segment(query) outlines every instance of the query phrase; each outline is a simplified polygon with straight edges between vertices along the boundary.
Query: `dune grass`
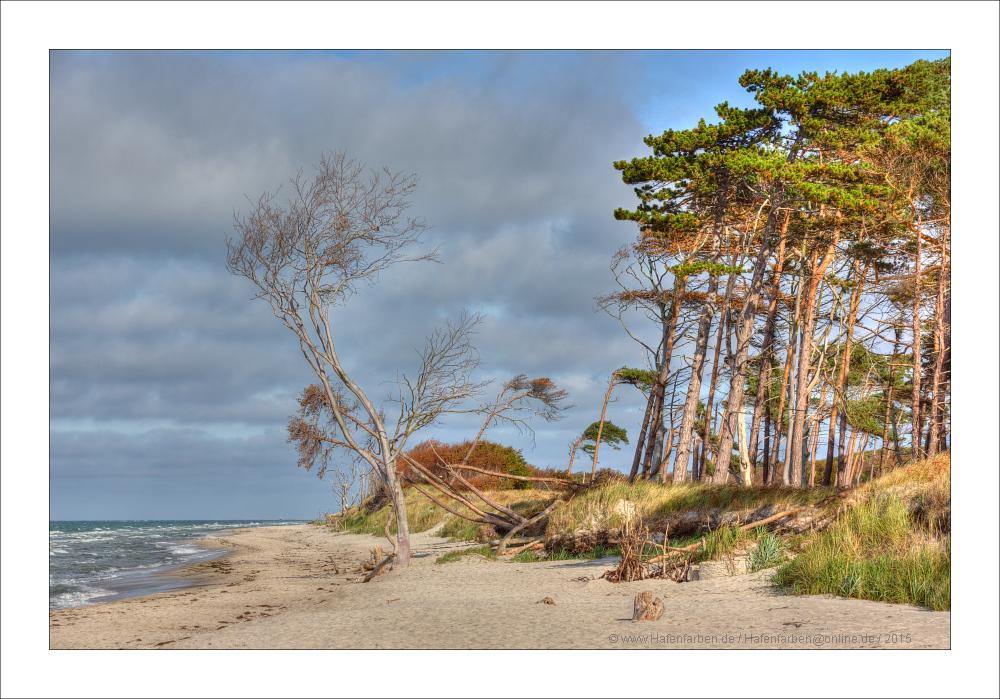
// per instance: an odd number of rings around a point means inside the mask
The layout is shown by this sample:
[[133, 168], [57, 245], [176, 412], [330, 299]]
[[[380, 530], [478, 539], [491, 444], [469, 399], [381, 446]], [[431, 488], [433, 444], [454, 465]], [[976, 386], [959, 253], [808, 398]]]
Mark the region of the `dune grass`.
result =
[[[445, 522], [440, 535], [456, 540], [485, 542], [499, 537], [492, 526], [475, 523], [449, 514], [415, 489], [405, 489], [407, 517], [410, 533], [417, 533], [430, 530]], [[490, 492], [489, 496], [501, 504], [525, 516], [538, 512], [551, 502], [557, 494], [544, 491], [507, 490]], [[360, 534], [383, 535], [385, 525], [389, 518], [390, 507], [387, 505], [369, 514], [360, 507], [354, 508], [339, 522], [342, 530]], [[442, 497], [456, 511], [471, 515], [472, 511], [466, 507]], [[394, 521], [389, 531], [394, 535], [397, 531]], [[439, 491], [428, 487], [429, 492], [438, 497]]]
[[853, 598], [920, 605], [936, 611], [950, 610], [950, 456], [942, 455], [932, 461], [925, 461], [891, 472], [860, 489], [863, 498], [847, 507], [834, 525], [810, 538], [796, 558], [778, 569], [771, 580], [786, 592], [792, 594], [830, 594]]
[[833, 488], [820, 488], [808, 489], [754, 486], [747, 488], [736, 485], [716, 485], [689, 483], [675, 485], [641, 481], [630, 483], [625, 478], [609, 481], [601, 487], [581, 492], [568, 506], [557, 509], [550, 518], [549, 532], [573, 531], [583, 528], [613, 528], [621, 526], [625, 515], [615, 508], [621, 500], [635, 503], [636, 512], [651, 529], [655, 529], [659, 519], [672, 512], [721, 510], [750, 511], [767, 505], [795, 507], [816, 503], [838, 492]]
[[472, 555], [478, 555], [493, 561], [498, 560], [493, 549], [488, 546], [482, 546], [480, 547], [472, 548], [449, 552], [439, 557], [435, 560], [435, 564], [443, 564], [460, 560], [464, 557]]

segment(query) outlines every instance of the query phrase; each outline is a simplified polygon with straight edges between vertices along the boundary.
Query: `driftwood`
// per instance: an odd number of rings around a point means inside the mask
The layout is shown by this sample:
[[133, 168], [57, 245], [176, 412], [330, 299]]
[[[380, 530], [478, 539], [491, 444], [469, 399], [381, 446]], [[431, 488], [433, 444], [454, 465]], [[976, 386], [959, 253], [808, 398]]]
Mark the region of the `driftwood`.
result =
[[766, 525], [792, 515], [796, 515], [803, 510], [808, 508], [800, 508], [802, 509], [786, 511], [766, 518], [762, 520], [756, 521], [739, 527], [739, 531], [743, 532], [757, 527]]
[[560, 483], [568, 485], [575, 485], [575, 482], [570, 480], [551, 477], [541, 477], [519, 476], [496, 471], [487, 470], [464, 464], [450, 464], [446, 466], [451, 469], [470, 470], [483, 474], [500, 478], [532, 482], [547, 482]]
[[[534, 543], [545, 540], [545, 537], [532, 537], [516, 538], [510, 539], [507, 543], [507, 545], [519, 545], [529, 543], [529, 542]], [[489, 542], [485, 545], [494, 548], [500, 543], [501, 539], [496, 539]]]
[[[406, 457], [407, 461], [413, 466], [414, 472], [421, 476], [427, 484], [432, 484], [441, 489], [443, 495], [458, 501], [480, 516], [479, 518], [469, 516], [450, 508], [417, 484], [414, 480], [407, 477], [406, 480], [435, 503], [444, 509], [461, 518], [479, 523], [490, 524], [503, 529], [507, 529], [525, 520], [515, 512], [513, 517], [506, 519], [494, 514], [485, 512], [474, 505], [466, 498], [458, 490], [412, 460]], [[493, 506], [492, 501], [484, 500], [488, 505]]]
[[[362, 582], [366, 583], [371, 581], [375, 577], [383, 573], [383, 568], [390, 562], [395, 560], [398, 548], [394, 547], [394, 552], [389, 554], [377, 546], [371, 551], [372, 561], [362, 564], [362, 569], [370, 572], [363, 578]], [[381, 557], [385, 554], [384, 558]]]
[[645, 591], [636, 595], [634, 602], [634, 610], [632, 621], [656, 621], [661, 617], [665, 609], [663, 601], [658, 597], [653, 601], [651, 591]]
[[500, 541], [497, 546], [496, 555], [502, 556], [508, 541], [519, 531], [537, 522], [546, 517], [555, 509], [560, 505], [565, 503], [561, 500], [557, 500], [542, 511], [530, 519], [522, 522], [508, 531], [508, 532]]
[[544, 547], [545, 543], [544, 541], [537, 541], [519, 547], [514, 549], [508, 550], [501, 554], [496, 555], [515, 555], [526, 551]]

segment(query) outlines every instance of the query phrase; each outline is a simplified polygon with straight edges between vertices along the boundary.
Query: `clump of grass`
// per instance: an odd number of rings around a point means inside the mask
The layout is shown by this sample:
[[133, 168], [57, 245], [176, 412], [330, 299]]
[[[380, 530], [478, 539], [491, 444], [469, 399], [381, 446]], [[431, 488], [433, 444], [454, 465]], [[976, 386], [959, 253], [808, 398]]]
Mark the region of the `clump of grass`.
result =
[[[405, 489], [407, 518], [411, 534], [433, 529], [444, 521], [446, 512], [415, 489]], [[341, 521], [342, 528], [353, 533], [382, 536], [385, 524], [388, 520], [391, 506], [387, 504], [372, 512], [366, 512], [364, 507], [353, 508]], [[545, 491], [523, 491], [512, 490], [491, 492], [490, 496], [499, 502], [524, 515], [533, 514], [542, 509], [552, 500], [553, 494]], [[485, 542], [497, 538], [497, 532], [487, 525], [481, 525], [452, 515], [443, 528], [443, 535], [456, 540]], [[457, 511], [472, 515], [471, 510], [456, 503], [452, 503]], [[437, 497], [439, 490], [428, 486], [429, 491]], [[396, 534], [395, 521], [390, 527], [390, 532]]]
[[819, 534], [795, 559], [778, 569], [771, 580], [790, 594], [829, 594], [886, 602], [915, 604], [935, 610], [950, 610], [950, 545], [937, 543], [909, 515], [905, 503], [892, 493], [874, 491], [869, 498], [848, 508], [834, 525]]
[[442, 564], [457, 561], [464, 557], [471, 555], [477, 555], [482, 556], [490, 560], [497, 560], [494, 550], [487, 546], [473, 548], [449, 552], [441, 556], [435, 560], [435, 564]]
[[[720, 527], [704, 536], [705, 546], [698, 550], [694, 558], [695, 562], [715, 560], [731, 555], [738, 549], [743, 548], [760, 537], [763, 531], [756, 528], [741, 532], [737, 526], [730, 527]], [[676, 544], [676, 546], [681, 547], [700, 541], [702, 537], [696, 536], [685, 542]]]
[[787, 545], [777, 536], [767, 531], [758, 540], [757, 546], [749, 552], [750, 572], [755, 572], [776, 566], [785, 560], [785, 552]]
[[511, 560], [518, 563], [528, 563], [535, 562], [542, 560], [536, 552], [528, 550], [513, 556]]

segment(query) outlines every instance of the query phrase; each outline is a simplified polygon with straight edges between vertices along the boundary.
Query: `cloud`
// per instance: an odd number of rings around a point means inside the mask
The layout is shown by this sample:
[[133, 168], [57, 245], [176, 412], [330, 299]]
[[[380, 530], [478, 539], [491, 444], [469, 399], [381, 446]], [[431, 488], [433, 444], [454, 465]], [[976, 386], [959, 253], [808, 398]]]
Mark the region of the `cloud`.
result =
[[274, 432], [245, 439], [217, 439], [197, 430], [159, 430], [140, 435], [125, 435], [115, 432], [53, 432], [50, 442], [50, 518], [55, 519], [181, 519], [266, 517], [309, 520], [332, 505], [330, 486], [295, 466], [295, 451], [285, 443], [282, 435]]

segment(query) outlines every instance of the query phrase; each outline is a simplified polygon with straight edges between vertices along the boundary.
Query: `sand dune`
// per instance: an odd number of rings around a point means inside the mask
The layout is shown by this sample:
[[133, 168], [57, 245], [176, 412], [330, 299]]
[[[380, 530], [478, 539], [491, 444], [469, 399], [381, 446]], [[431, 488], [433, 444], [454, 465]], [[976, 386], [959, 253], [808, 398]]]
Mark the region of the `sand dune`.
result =
[[[351, 581], [361, 576], [343, 569], [356, 569], [376, 544], [386, 546], [384, 538], [330, 532], [308, 525], [239, 530], [226, 538], [202, 540], [204, 545], [230, 548], [227, 558], [178, 572], [194, 579], [194, 586], [178, 591], [50, 612], [51, 648], [432, 648], [455, 649], [486, 648], [950, 648], [950, 612], [931, 612], [916, 607], [821, 596], [776, 596], [761, 573], [717, 578], [681, 584], [652, 580], [616, 585], [597, 579], [616, 559], [527, 563], [495, 562], [475, 557], [437, 566], [433, 562], [445, 552], [466, 546], [424, 533], [413, 536], [414, 559], [407, 571], [387, 573], [364, 585]], [[630, 622], [633, 597], [645, 589], [665, 600], [666, 612], [657, 622]], [[556, 604], [538, 604], [549, 596]]]

